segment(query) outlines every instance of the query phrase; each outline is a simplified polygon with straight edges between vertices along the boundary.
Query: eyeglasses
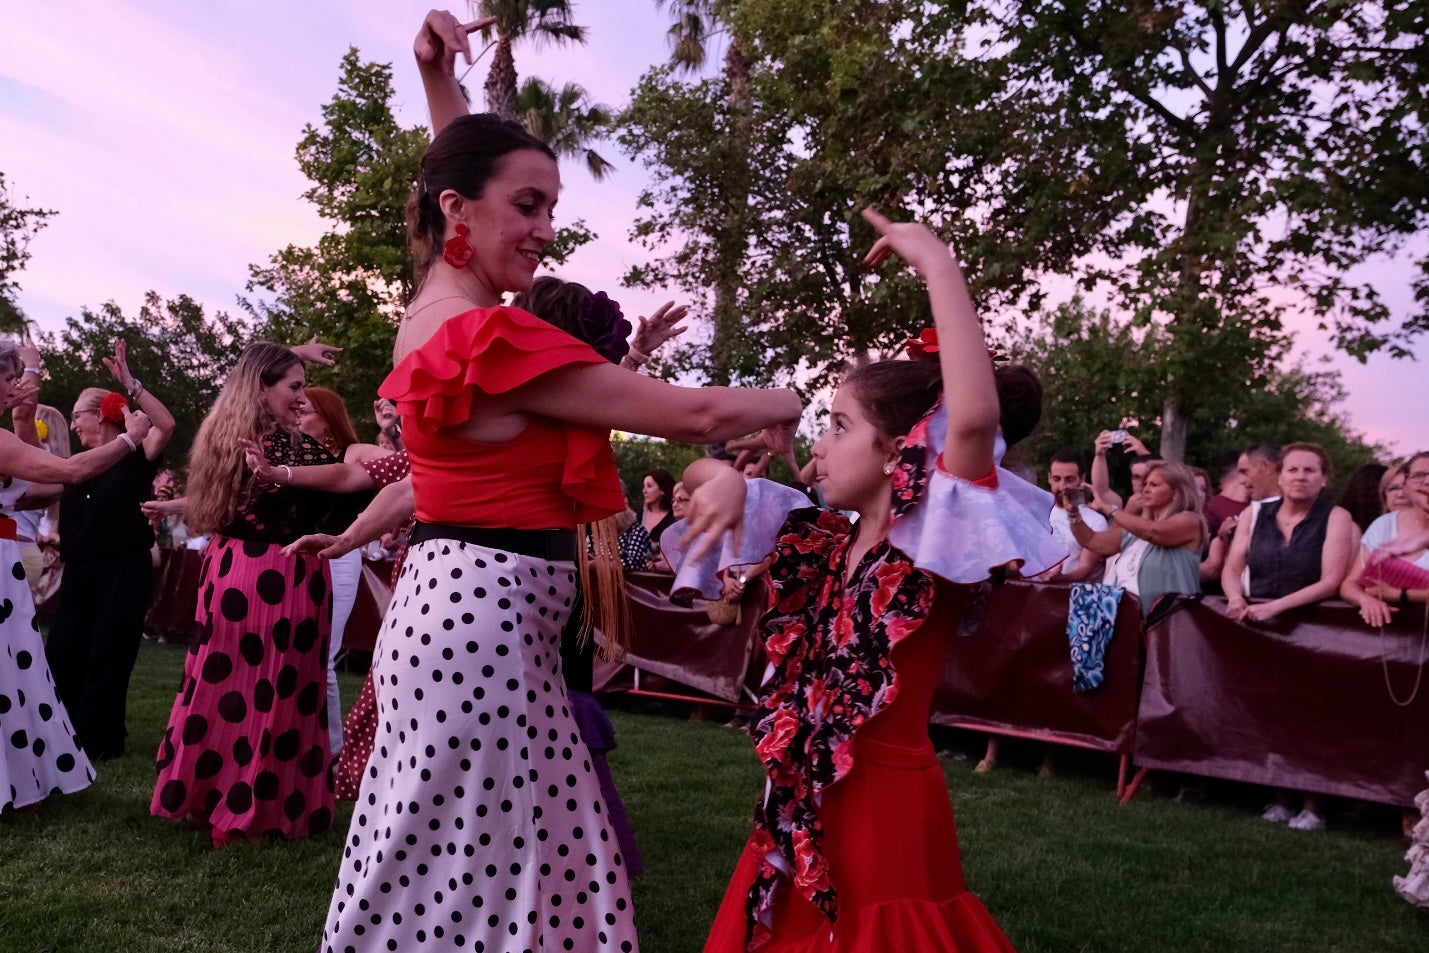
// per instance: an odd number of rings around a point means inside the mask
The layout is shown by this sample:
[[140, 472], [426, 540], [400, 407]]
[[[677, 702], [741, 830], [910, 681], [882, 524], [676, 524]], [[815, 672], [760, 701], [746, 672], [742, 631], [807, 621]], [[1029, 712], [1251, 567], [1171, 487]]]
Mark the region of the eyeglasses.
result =
[[1424, 471], [1420, 472], [1407, 474], [1405, 478], [1405, 483], [1417, 485], [1429, 480], [1429, 471]]

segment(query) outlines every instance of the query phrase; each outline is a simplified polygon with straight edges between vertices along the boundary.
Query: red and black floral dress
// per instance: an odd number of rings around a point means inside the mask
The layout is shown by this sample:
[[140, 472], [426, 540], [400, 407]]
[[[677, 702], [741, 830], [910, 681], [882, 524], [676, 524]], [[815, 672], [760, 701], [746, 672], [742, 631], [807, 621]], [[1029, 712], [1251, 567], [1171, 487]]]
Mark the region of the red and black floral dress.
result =
[[[706, 953], [899, 950], [1007, 953], [1013, 947], [981, 902], [964, 886], [951, 801], [926, 727], [947, 641], [956, 632], [963, 607], [992, 567], [1021, 559], [1029, 572], [1047, 568], [1060, 558], [1046, 523], [1051, 497], [1000, 469], [978, 484], [956, 479], [938, 467], [945, 422], [940, 406], [912, 432], [895, 480], [894, 525], [932, 502], [945, 512], [879, 542], [848, 572], [847, 557], [858, 529], [840, 514], [808, 508], [791, 513], [774, 541], [770, 607], [762, 622], [769, 663], [752, 736], [767, 777], [751, 834], [705, 947]], [[926, 535], [929, 527], [981, 535], [940, 541]]]

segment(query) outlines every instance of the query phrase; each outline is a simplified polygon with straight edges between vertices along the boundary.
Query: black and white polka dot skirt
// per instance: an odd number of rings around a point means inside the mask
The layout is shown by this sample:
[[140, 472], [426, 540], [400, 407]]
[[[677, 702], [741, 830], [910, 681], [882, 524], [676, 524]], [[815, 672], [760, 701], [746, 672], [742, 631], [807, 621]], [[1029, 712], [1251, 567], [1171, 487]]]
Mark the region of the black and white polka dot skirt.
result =
[[374, 673], [379, 723], [373, 753], [363, 780], [324, 933], [323, 950], [338, 953], [377, 951], [470, 950], [486, 953], [557, 951], [600, 953], [638, 950], [627, 877], [587, 749], [580, 739], [560, 673], [560, 633], [575, 598], [574, 566], [455, 541], [438, 539], [419, 543], [409, 551], [374, 653]]

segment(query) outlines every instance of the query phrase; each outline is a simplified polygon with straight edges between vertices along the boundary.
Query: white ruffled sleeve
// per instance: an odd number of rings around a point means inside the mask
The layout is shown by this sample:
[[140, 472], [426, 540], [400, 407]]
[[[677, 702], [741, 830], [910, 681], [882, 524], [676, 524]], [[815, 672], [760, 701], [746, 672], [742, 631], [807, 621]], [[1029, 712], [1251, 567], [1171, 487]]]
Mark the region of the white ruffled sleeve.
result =
[[676, 572], [671, 591], [672, 600], [683, 601], [695, 598], [718, 599], [721, 594], [721, 583], [717, 573], [729, 567], [756, 564], [772, 553], [780, 531], [791, 512], [814, 505], [802, 492], [771, 480], [756, 479], [748, 481], [741, 543], [737, 550], [733, 545], [733, 533], [726, 531], [719, 545], [713, 547], [697, 561], [687, 560], [683, 543], [688, 528], [685, 520], [679, 520], [665, 530], [660, 539], [660, 546], [668, 563]]
[[[895, 479], [895, 519], [889, 534], [890, 542], [910, 557], [915, 565], [951, 582], [968, 584], [984, 581], [995, 568], [1020, 560], [1022, 576], [1033, 576], [1054, 567], [1067, 557], [1051, 532], [1049, 518], [1054, 502], [1052, 494], [996, 465], [994, 485], [987, 486], [950, 475], [941, 466], [941, 455], [947, 439], [948, 419], [943, 400], [910, 434]], [[994, 456], [999, 465], [1006, 447], [999, 433]]]

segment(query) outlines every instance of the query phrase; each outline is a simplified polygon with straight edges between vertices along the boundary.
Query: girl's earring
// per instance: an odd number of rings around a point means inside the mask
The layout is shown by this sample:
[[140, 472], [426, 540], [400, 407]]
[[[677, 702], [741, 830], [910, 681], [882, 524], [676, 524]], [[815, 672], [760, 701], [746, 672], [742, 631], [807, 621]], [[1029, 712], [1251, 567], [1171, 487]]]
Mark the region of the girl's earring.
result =
[[883, 468], [884, 475], [889, 476], [894, 472], [894, 465], [891, 463], [886, 463]]

